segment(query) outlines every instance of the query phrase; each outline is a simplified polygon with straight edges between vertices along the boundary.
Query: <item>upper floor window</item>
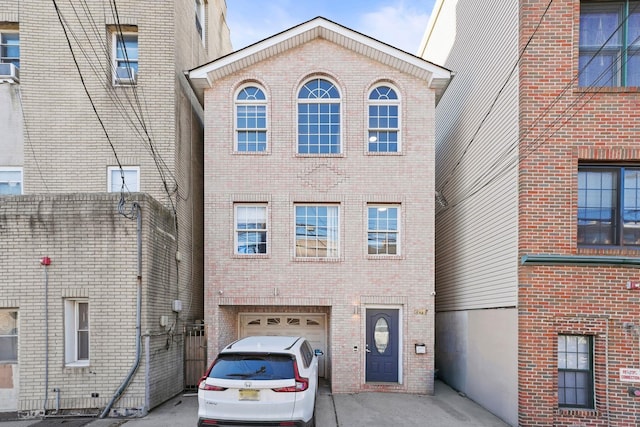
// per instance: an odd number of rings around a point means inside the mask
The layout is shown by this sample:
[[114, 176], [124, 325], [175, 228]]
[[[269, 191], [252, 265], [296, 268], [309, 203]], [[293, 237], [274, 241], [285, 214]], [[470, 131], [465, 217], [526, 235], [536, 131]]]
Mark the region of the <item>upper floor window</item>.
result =
[[124, 32], [117, 31], [113, 34], [114, 39], [113, 43], [114, 47], [113, 62], [114, 60], [114, 76], [113, 83], [116, 85], [127, 85], [136, 84], [138, 73], [138, 33]]
[[195, 25], [199, 35], [202, 41], [206, 40], [205, 39], [205, 0], [195, 0]]
[[309, 258], [337, 258], [339, 254], [339, 210], [338, 206], [328, 205], [295, 205], [295, 256]]
[[267, 205], [237, 205], [235, 208], [235, 254], [267, 254]]
[[20, 68], [20, 39], [19, 32], [15, 31], [0, 31], [0, 63], [11, 63]]
[[593, 342], [592, 337], [579, 335], [558, 335], [558, 342], [557, 353], [558, 359], [558, 403], [560, 407], [575, 407], [592, 409], [594, 407], [593, 402], [593, 385], [594, 381], [593, 362]]
[[15, 31], [10, 31], [0, 30], [0, 81], [6, 81], [19, 82], [20, 56], [20, 41], [19, 32]]
[[255, 86], [247, 86], [240, 90], [236, 98], [236, 150], [240, 152], [265, 152], [267, 147], [267, 106], [265, 94], [261, 89]]
[[22, 194], [22, 183], [23, 179], [22, 174], [22, 167], [0, 167], [0, 195], [18, 195]]
[[12, 363], [18, 361], [18, 311], [14, 309], [0, 309], [0, 363]]
[[64, 320], [65, 328], [65, 364], [75, 366], [87, 366], [89, 362], [89, 304], [88, 300], [84, 299], [68, 299], [64, 301], [65, 316]]
[[115, 166], [111, 167], [108, 167], [108, 192], [126, 192], [131, 193], [140, 191], [140, 168], [136, 166]]
[[398, 240], [399, 226], [399, 207], [391, 205], [376, 205], [378, 206], [368, 205], [368, 226], [367, 230], [368, 236], [368, 254], [373, 255], [395, 255], [399, 254]]
[[340, 94], [336, 86], [326, 79], [316, 78], [306, 83], [300, 90], [298, 96], [298, 154], [337, 154], [341, 152], [340, 124], [341, 120], [340, 107]]
[[636, 246], [640, 246], [640, 168], [603, 166], [581, 166], [578, 173], [578, 245]]
[[397, 94], [395, 90], [388, 86], [378, 86], [372, 90], [369, 96], [368, 119], [368, 152], [399, 152], [399, 102]]
[[580, 19], [579, 51], [579, 85], [584, 87], [588, 86], [603, 87], [640, 86], [640, 29], [640, 2], [635, 0], [625, 0], [614, 2], [596, 2], [583, 0], [581, 4]]

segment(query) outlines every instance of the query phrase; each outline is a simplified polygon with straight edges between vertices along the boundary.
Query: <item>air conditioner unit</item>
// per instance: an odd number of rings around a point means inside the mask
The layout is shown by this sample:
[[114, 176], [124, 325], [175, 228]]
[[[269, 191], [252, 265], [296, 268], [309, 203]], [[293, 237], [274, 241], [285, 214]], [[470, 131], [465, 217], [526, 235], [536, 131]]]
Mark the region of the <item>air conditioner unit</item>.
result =
[[127, 85], [131, 85], [136, 84], [137, 80], [137, 72], [135, 69], [128, 67], [117, 67], [115, 74], [116, 78], [115, 79], [116, 84]]
[[19, 68], [14, 65], [16, 64], [10, 63], [0, 63], [0, 82], [19, 83]]

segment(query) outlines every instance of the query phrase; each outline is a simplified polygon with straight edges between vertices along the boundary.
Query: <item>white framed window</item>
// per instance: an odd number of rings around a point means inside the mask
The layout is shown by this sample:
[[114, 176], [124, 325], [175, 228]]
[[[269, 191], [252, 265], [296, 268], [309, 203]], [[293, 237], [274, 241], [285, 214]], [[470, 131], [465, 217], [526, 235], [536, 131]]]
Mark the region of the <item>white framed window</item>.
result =
[[195, 25], [199, 35], [203, 43], [205, 42], [206, 20], [206, 4], [205, 0], [195, 0]]
[[131, 193], [140, 191], [140, 168], [137, 166], [122, 166], [122, 168], [115, 166], [110, 166], [108, 169], [108, 192], [127, 192]]
[[267, 204], [236, 204], [235, 209], [235, 254], [243, 255], [260, 254], [266, 254], [268, 249], [267, 208]]
[[323, 205], [301, 204], [295, 206], [295, 256], [302, 258], [339, 258], [339, 206], [335, 205]]
[[23, 171], [23, 167], [0, 167], [0, 195], [22, 195]]
[[113, 84], [116, 85], [133, 85], [137, 83], [138, 71], [138, 32], [129, 32], [113, 31]]
[[368, 102], [368, 153], [395, 153], [400, 151], [400, 142], [399, 138], [400, 132], [400, 105], [397, 93], [393, 88], [387, 85], [381, 85], [376, 87], [370, 92]]
[[238, 92], [235, 102], [236, 122], [236, 146], [235, 148], [237, 152], [265, 152], [267, 149], [267, 101], [263, 90], [256, 86], [253, 85], [244, 87]]
[[367, 208], [367, 223], [368, 255], [400, 255], [399, 237], [400, 225], [400, 207], [396, 205], [386, 205], [369, 205]]
[[14, 31], [0, 30], [0, 63], [5, 64], [13, 64], [15, 67], [20, 68], [20, 36], [18, 31]]
[[560, 334], [558, 338], [557, 354], [558, 362], [558, 403], [560, 407], [594, 409], [594, 350], [593, 337], [585, 335], [568, 335]]
[[64, 301], [65, 315], [65, 365], [70, 366], [88, 366], [90, 353], [90, 334], [89, 311], [89, 304], [88, 299], [67, 299]]
[[18, 311], [15, 309], [0, 309], [0, 363], [18, 363]]
[[314, 78], [303, 85], [298, 94], [298, 154], [341, 154], [341, 114], [340, 93], [337, 87], [331, 82], [322, 78]]

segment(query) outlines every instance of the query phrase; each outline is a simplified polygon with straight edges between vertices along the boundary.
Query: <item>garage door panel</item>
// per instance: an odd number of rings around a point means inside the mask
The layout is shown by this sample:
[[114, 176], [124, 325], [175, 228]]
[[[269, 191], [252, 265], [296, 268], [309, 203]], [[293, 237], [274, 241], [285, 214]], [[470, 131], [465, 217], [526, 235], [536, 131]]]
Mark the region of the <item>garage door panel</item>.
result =
[[[326, 324], [326, 316], [322, 314], [293, 314], [279, 313], [275, 314], [261, 313], [242, 313], [240, 316], [240, 338], [255, 335], [290, 336], [302, 336], [308, 339], [314, 349], [320, 349], [327, 355]], [[325, 369], [326, 357], [319, 358], [319, 375], [325, 377]]]

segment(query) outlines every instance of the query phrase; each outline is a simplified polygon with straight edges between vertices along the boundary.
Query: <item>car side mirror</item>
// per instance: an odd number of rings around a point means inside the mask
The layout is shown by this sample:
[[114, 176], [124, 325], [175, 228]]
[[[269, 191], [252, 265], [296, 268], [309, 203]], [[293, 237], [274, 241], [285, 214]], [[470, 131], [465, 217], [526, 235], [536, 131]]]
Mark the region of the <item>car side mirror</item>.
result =
[[323, 356], [324, 354], [324, 352], [323, 351], [319, 349], [315, 349], [314, 352], [315, 356]]

